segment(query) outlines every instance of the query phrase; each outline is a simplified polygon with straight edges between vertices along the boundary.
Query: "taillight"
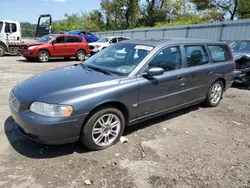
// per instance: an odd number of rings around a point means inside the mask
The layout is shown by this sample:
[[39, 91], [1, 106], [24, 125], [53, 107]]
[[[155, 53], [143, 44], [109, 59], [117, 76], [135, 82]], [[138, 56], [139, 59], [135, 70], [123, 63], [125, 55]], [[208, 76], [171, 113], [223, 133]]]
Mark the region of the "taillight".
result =
[[236, 62], [234, 60], [234, 69], [236, 69]]

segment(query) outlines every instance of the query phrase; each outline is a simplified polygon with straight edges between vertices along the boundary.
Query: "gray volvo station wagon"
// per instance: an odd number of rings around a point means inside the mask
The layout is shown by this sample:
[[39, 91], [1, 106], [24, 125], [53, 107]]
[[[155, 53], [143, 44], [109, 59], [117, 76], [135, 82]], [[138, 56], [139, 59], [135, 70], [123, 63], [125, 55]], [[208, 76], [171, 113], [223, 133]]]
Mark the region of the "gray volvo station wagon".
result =
[[235, 65], [230, 49], [226, 43], [191, 40], [165, 40], [132, 40], [113, 45], [98, 53], [82, 63], [71, 66], [56, 69], [34, 76], [14, 87], [10, 93], [9, 102], [12, 115], [20, 132], [31, 139], [41, 143], [50, 144], [61, 144], [81, 140], [84, 145], [91, 150], [97, 150], [106, 148], [114, 144], [118, 141], [126, 127], [147, 119], [193, 105], [203, 103], [211, 107], [217, 106], [222, 98], [223, 92], [229, 88], [233, 82]]

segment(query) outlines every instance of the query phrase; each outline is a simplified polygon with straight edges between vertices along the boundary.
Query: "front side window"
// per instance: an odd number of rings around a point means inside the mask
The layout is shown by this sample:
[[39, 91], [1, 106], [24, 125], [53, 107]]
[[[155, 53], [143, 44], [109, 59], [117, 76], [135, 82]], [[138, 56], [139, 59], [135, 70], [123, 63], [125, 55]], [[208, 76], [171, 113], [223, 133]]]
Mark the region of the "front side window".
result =
[[230, 53], [227, 47], [228, 46], [222, 45], [208, 45], [208, 48], [211, 54], [213, 61], [216, 62], [226, 61], [230, 60]]
[[56, 39], [56, 43], [65, 43], [65, 37], [57, 37]]
[[48, 42], [54, 38], [54, 35], [46, 35], [38, 40], [40, 41], [38, 42]]
[[88, 68], [93, 69], [97, 69], [111, 72], [115, 74], [122, 75], [127, 75], [133, 71], [136, 67], [150, 52], [153, 48], [152, 46], [142, 45], [133, 44], [127, 43], [117, 43], [97, 53], [97, 54], [86, 60], [83, 64], [87, 66]]
[[117, 43], [117, 39], [115, 38], [114, 38], [109, 42], [112, 43]]
[[17, 30], [17, 25], [16, 24], [12, 24], [12, 32], [16, 32]]
[[149, 68], [155, 67], [159, 67], [164, 69], [164, 71], [169, 71], [176, 70], [182, 68], [182, 58], [181, 51], [179, 46], [173, 46], [175, 47], [170, 47], [166, 48], [161, 51], [153, 58], [149, 64]]
[[208, 55], [204, 46], [202, 45], [186, 45], [185, 47], [185, 51], [187, 58], [187, 66], [190, 67], [197, 66], [201, 65], [208, 64]]
[[[17, 31], [17, 25], [13, 23], [5, 23], [5, 33], [12, 33]], [[1, 28], [0, 30], [1, 32]]]
[[10, 33], [10, 23], [5, 23], [5, 33]]

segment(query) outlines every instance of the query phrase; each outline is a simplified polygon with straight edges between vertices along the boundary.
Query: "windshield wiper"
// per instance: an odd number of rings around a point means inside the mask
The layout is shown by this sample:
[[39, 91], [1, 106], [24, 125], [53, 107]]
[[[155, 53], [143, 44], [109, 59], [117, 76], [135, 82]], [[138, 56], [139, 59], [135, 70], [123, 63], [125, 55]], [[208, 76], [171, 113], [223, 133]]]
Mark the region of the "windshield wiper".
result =
[[99, 72], [103, 73], [107, 75], [115, 75], [113, 74], [109, 71], [96, 67], [89, 66], [88, 68]]
[[81, 67], [89, 71], [92, 71], [90, 68], [82, 63], [78, 63], [80, 64], [73, 64], [76, 66], [80, 65]]

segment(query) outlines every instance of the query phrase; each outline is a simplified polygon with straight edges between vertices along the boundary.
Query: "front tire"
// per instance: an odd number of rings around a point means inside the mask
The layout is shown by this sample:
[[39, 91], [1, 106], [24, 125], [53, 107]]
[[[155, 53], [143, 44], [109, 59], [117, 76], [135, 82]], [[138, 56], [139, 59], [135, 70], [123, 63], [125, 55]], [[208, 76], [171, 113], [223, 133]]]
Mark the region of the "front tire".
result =
[[125, 126], [125, 121], [124, 116], [121, 111], [115, 108], [105, 108], [98, 111], [89, 118], [87, 122], [84, 126], [80, 137], [81, 141], [88, 149], [93, 150], [101, 150], [109, 147], [117, 143], [123, 133]]
[[48, 51], [44, 50], [43, 50], [39, 52], [38, 55], [38, 60], [41, 62], [48, 62], [49, 60], [50, 55]]
[[205, 105], [209, 107], [213, 107], [217, 106], [220, 102], [221, 98], [222, 100], [223, 92], [223, 88], [224, 90], [223, 83], [220, 81], [216, 81], [210, 88], [205, 101]]
[[3, 47], [5, 46], [0, 45], [0, 57], [4, 56], [6, 52], [5, 48]]
[[85, 59], [86, 54], [84, 50], [79, 50], [76, 55], [76, 59], [79, 61], [84, 61]]

